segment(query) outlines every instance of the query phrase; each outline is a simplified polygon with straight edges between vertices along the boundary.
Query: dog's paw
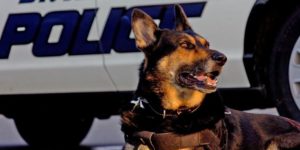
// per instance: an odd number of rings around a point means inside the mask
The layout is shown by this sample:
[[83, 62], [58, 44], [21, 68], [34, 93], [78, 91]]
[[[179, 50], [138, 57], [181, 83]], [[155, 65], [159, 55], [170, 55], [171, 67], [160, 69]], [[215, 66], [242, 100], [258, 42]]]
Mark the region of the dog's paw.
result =
[[137, 149], [138, 150], [150, 150], [150, 148], [148, 146], [144, 145], [142, 145], [142, 144], [138, 146]]
[[123, 146], [123, 149], [121, 150], [150, 150], [150, 148], [148, 146], [144, 145], [141, 144], [137, 146], [127, 143]]

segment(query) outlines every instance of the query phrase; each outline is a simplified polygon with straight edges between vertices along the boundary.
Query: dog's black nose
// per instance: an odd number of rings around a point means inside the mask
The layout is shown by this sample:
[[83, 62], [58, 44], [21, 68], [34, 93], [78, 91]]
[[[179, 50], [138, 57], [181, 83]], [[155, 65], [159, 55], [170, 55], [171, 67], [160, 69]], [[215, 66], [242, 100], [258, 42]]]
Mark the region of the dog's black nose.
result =
[[227, 59], [227, 57], [223, 54], [219, 52], [214, 52], [211, 57], [212, 57], [213, 60], [217, 62], [218, 65], [222, 66], [226, 63]]

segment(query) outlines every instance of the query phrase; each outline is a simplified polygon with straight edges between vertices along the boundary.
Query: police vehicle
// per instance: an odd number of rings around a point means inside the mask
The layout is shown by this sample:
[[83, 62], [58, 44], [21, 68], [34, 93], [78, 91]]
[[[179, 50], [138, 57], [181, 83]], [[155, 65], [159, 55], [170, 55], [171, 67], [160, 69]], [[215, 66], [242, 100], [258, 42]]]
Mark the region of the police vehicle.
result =
[[93, 117], [104, 118], [117, 113], [121, 105], [128, 100], [137, 85], [138, 73], [138, 67], [144, 57], [135, 47], [130, 25], [130, 16], [133, 8], [139, 8], [151, 15], [157, 22], [161, 28], [173, 28], [173, 3], [179, 3], [184, 9], [194, 30], [210, 41], [212, 49], [216, 49], [226, 54], [228, 60], [220, 80], [220, 91], [225, 101], [233, 102], [231, 106], [235, 107], [236, 102], [242, 103], [244, 108], [248, 108], [253, 105], [257, 107], [276, 106], [280, 114], [300, 121], [300, 1], [294, 0], [285, 1], [267, 0], [125, 0], [0, 0], [0, 112], [6, 116], [14, 119], [19, 132], [28, 143], [33, 145], [54, 143], [61, 144], [78, 144], [84, 138], [92, 123]]

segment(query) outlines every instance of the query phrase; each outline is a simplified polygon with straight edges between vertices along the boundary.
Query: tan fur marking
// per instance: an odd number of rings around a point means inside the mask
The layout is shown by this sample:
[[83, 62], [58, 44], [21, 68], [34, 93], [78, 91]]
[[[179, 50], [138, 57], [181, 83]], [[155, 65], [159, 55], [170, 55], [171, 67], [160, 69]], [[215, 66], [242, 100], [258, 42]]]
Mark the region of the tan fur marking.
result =
[[162, 88], [164, 92], [164, 96], [162, 99], [162, 105], [165, 109], [172, 110], [176, 110], [181, 107], [185, 107], [190, 108], [194, 107], [202, 103], [203, 100], [205, 96], [205, 93], [202, 93], [202, 92], [190, 89], [178, 87], [174, 86], [174, 84], [166, 83], [162, 83], [163, 87]]
[[136, 40], [136, 44], [138, 47], [139, 48], [145, 48], [147, 45], [145, 41], [143, 40]]
[[279, 150], [279, 149], [276, 143], [274, 142], [270, 142], [272, 143], [268, 146], [267, 150]]
[[204, 38], [198, 36], [194, 37], [198, 40], [196, 41], [199, 41], [201, 44], [202, 45], [208, 48], [209, 45], [207, 40]]
[[186, 34], [189, 40], [189, 42], [193, 43], [194, 45], [196, 42], [196, 41], [194, 37], [187, 34]]

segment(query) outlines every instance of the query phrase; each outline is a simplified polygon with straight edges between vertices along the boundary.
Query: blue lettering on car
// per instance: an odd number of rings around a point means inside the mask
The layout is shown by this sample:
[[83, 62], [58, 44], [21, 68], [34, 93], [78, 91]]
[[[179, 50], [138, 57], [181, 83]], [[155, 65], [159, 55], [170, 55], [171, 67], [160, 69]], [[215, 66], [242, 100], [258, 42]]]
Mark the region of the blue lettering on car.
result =
[[[59, 56], [67, 54], [72, 55], [101, 54], [110, 53], [112, 49], [117, 52], [121, 53], [128, 52], [138, 52], [135, 46], [134, 39], [130, 39], [131, 25], [131, 13], [134, 8], [138, 8], [143, 10], [147, 13], [154, 19], [159, 19], [160, 21], [159, 28], [173, 28], [173, 24], [174, 14], [172, 5], [156, 5], [154, 6], [145, 6], [129, 8], [130, 9], [122, 8], [112, 8], [110, 12], [99, 41], [90, 41], [87, 39], [93, 23], [95, 19], [98, 9], [85, 9], [82, 14], [75, 10], [48, 12], [45, 16], [41, 16], [40, 13], [33, 13], [11, 14], [9, 15], [0, 40], [0, 59], [5, 59], [9, 58], [10, 49], [14, 45], [26, 44], [33, 43], [32, 52], [34, 56], [39, 57]], [[205, 2], [199, 2], [197, 3], [187, 3], [181, 4], [188, 17], [200, 17], [206, 4]], [[58, 41], [50, 43], [48, 40], [53, 27], [58, 25], [63, 27]], [[20, 0], [20, 3], [31, 2], [34, 0]], [[23, 27], [23, 31], [19, 29]]]
[[77, 30], [73, 43], [74, 43], [72, 50], [70, 51], [70, 55], [75, 55], [90, 54], [94, 54], [101, 53], [99, 45], [99, 41], [88, 41], [87, 39], [93, 22], [95, 17], [96, 17], [97, 9], [93, 9], [89, 10], [85, 10], [82, 15], [81, 18], [81, 20], [79, 24], [79, 29], [81, 30]]
[[[8, 18], [6, 24], [4, 28], [0, 42], [0, 58], [8, 58], [11, 46], [14, 45], [21, 44], [25, 44], [29, 43], [33, 41], [36, 34], [38, 27], [39, 29], [39, 24], [41, 20], [42, 19], [40, 14], [38, 13], [28, 13], [24, 14], [10, 14]], [[23, 30], [18, 32], [18, 28], [26, 28]]]
[[19, 3], [29, 3], [34, 2], [34, 0], [20, 0]]
[[[19, 3], [29, 3], [37, 1], [40, 2], [44, 2], [47, 0], [20, 0]], [[50, 2], [55, 2], [55, 0], [50, 0]], [[70, 1], [68, 0], [63, 0], [66, 1]]]
[[[39, 33], [36, 37], [34, 42], [32, 51], [35, 56], [58, 56], [66, 54], [72, 41], [71, 42], [74, 33], [75, 33], [76, 26], [79, 20], [80, 16], [80, 14], [76, 11], [60, 11], [56, 12], [52, 12], [47, 14], [46, 15], [41, 22], [40, 27]], [[63, 27], [60, 37], [58, 42], [54, 43], [50, 43], [48, 42], [49, 36], [54, 25], [62, 25]]]

